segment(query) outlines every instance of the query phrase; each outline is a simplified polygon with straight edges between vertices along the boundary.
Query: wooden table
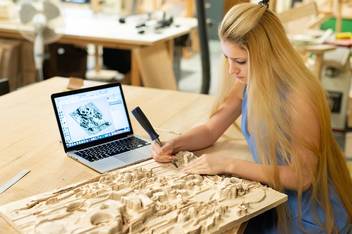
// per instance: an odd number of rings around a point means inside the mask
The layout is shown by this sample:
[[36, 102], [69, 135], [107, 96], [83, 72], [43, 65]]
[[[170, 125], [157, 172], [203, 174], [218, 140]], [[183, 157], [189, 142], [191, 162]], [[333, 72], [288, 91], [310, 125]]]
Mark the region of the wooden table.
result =
[[[60, 138], [50, 98], [51, 93], [65, 91], [69, 79], [57, 77], [34, 84], [0, 97], [0, 107], [2, 111], [0, 124], [1, 133], [0, 138], [0, 185], [5, 182], [23, 169], [31, 169], [30, 173], [13, 186], [0, 195], [0, 206], [10, 202], [25, 198], [36, 194], [51, 191], [75, 183], [96, 177], [98, 173], [66, 156]], [[162, 141], [175, 136], [173, 132], [182, 132], [207, 120], [213, 100], [213, 96], [131, 86], [123, 86], [127, 104], [129, 110], [138, 105], [143, 109], [161, 136]], [[212, 147], [195, 153], [199, 155], [205, 152], [210, 153], [214, 152], [229, 153], [243, 159], [249, 159], [250, 155], [245, 141], [239, 132], [232, 132], [232, 140], [221, 139]], [[137, 134], [146, 137], [145, 133], [132, 117], [131, 119], [134, 130]], [[89, 81], [85, 81], [85, 86], [93, 86], [101, 83]], [[273, 202], [272, 207], [279, 205]]]
[[[136, 23], [133, 19], [133, 17], [124, 24], [118, 23], [118, 15], [96, 14], [92, 12], [89, 8], [83, 6], [75, 7], [71, 5], [63, 4], [62, 11], [64, 22], [64, 26], [56, 30], [62, 35], [58, 42], [62, 43], [80, 45], [84, 46], [88, 44], [93, 44], [104, 47], [126, 49], [131, 50], [131, 84], [140, 86], [143, 82], [144, 86], [159, 88], [173, 89], [177, 88], [172, 66], [173, 48], [173, 39], [186, 34], [196, 27], [196, 19], [192, 18], [176, 18], [174, 25], [164, 29], [157, 33], [153, 32], [146, 32], [140, 35], [135, 27]], [[24, 39], [18, 30], [29, 31], [33, 30], [27, 26], [20, 26], [19, 22], [15, 20], [0, 20], [0, 37], [9, 38]]]
[[[1, 132], [0, 139], [0, 185], [24, 168], [32, 170], [29, 174], [7, 191], [0, 195], [0, 205], [29, 196], [47, 191], [97, 176], [98, 173], [67, 157], [60, 141], [60, 137], [50, 98], [51, 93], [65, 91], [69, 79], [63, 78], [53, 78], [42, 82], [25, 87], [19, 90], [0, 97], [1, 120], [0, 125]], [[164, 140], [176, 136], [166, 131], [182, 132], [207, 120], [213, 99], [212, 96], [174, 91], [153, 89], [131, 86], [123, 86], [129, 111], [138, 104], [143, 110]], [[221, 141], [214, 147], [207, 150], [208, 153], [218, 149], [225, 150], [235, 150], [239, 157], [250, 158], [246, 144], [241, 135], [237, 133], [237, 141]], [[136, 134], [147, 137], [144, 131], [132, 117], [131, 120]], [[84, 81], [87, 86], [95, 85], [100, 83], [89, 81]]]

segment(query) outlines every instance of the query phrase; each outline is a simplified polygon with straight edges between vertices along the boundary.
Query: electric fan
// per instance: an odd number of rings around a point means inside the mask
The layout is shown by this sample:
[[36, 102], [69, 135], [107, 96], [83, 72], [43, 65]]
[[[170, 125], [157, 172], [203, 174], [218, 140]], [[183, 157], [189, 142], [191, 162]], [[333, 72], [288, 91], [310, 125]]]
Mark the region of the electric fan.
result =
[[60, 33], [58, 33], [64, 26], [64, 22], [59, 8], [57, 4], [52, 1], [46, 0], [27, 0], [21, 2], [19, 6], [19, 19], [20, 21], [19, 30], [23, 37], [32, 42], [33, 42], [33, 47], [35, 67], [37, 71], [39, 81], [43, 80], [43, 73], [44, 49], [44, 45], [57, 41], [60, 37]]

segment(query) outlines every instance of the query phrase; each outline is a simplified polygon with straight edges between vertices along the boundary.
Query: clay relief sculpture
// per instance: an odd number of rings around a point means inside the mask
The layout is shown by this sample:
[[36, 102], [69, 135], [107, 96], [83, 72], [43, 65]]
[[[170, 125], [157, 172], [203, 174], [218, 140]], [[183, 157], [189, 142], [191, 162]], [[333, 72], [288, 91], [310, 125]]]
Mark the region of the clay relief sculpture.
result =
[[[165, 175], [155, 172], [159, 164], [152, 162], [133, 169], [114, 171], [84, 182], [44, 195], [39, 195], [31, 199], [25, 199], [25, 203], [21, 202], [13, 203], [0, 208], [1, 213], [10, 220], [19, 231], [26, 233], [69, 233], [73, 234], [84, 233], [98, 234], [131, 233], [221, 233], [247, 220], [249, 215], [265, 210], [273, 199], [280, 203], [286, 200], [286, 195], [282, 194], [260, 184], [240, 179], [235, 177], [190, 175], [183, 174], [176, 170], [172, 175]], [[188, 152], [177, 153], [175, 162], [180, 167], [197, 157], [192, 153]], [[272, 200], [268, 204], [268, 199]]]

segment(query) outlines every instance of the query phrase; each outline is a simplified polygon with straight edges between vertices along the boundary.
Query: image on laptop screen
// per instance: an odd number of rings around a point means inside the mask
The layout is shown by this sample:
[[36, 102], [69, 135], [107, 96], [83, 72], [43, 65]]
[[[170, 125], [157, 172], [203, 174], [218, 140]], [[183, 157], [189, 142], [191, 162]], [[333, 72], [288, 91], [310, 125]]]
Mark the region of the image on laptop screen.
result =
[[109, 87], [104, 89], [96, 90], [59, 97], [55, 98], [55, 102], [59, 119], [63, 134], [65, 144], [68, 148], [74, 146], [91, 142], [131, 131], [131, 127], [129, 123], [126, 111], [124, 105], [120, 87], [116, 86], [114, 87]]

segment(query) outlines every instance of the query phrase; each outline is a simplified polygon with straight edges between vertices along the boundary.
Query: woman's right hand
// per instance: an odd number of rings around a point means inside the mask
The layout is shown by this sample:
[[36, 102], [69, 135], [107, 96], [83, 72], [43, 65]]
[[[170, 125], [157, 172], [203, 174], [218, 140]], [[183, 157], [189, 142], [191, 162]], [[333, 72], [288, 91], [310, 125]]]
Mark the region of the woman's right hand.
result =
[[162, 147], [155, 143], [153, 143], [152, 148], [153, 152], [152, 153], [152, 157], [153, 157], [155, 161], [160, 162], [167, 163], [165, 162], [170, 162], [174, 159], [174, 155], [172, 155], [174, 152], [174, 145], [173, 141], [169, 141], [164, 143], [163, 143]]

